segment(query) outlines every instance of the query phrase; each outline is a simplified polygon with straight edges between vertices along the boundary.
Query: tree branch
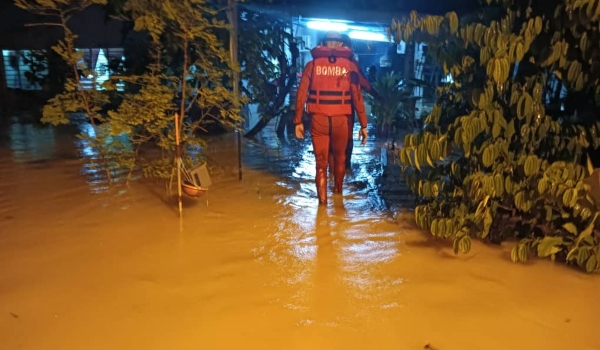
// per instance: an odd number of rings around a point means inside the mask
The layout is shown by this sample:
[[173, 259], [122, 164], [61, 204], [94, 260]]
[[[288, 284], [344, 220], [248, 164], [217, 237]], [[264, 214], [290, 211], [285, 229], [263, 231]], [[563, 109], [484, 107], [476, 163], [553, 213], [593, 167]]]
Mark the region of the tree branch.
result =
[[30, 23], [23, 25], [26, 27], [31, 27], [48, 26], [52, 26], [63, 27], [63, 24], [61, 23]]

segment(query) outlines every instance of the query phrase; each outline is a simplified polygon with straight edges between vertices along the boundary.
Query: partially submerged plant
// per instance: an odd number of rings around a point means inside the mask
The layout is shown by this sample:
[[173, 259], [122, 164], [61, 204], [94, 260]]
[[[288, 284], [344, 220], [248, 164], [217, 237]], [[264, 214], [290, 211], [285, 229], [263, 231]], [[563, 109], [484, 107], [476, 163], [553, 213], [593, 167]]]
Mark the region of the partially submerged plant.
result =
[[[409, 187], [417, 194], [416, 223], [436, 237], [453, 239], [455, 252], [471, 250], [471, 236], [498, 243], [512, 236], [521, 239], [512, 251], [512, 261], [525, 263], [532, 254], [562, 260], [591, 272], [600, 272], [600, 232], [598, 228], [599, 204], [590, 195], [591, 184], [586, 180], [594, 170], [588, 157], [587, 167], [580, 165], [585, 149], [600, 147], [600, 123], [593, 119], [571, 118], [578, 111], [598, 111], [600, 71], [591, 59], [600, 48], [599, 41], [589, 41], [599, 24], [600, 14], [591, 10], [596, 2], [580, 1], [578, 6], [565, 7], [561, 1], [554, 1], [543, 7], [529, 7], [529, 1], [505, 1], [472, 21], [460, 23], [456, 14], [419, 17], [416, 13], [392, 26], [396, 40], [420, 40], [428, 43], [453, 81], [439, 88], [438, 100], [420, 133], [406, 135], [404, 147], [399, 154]], [[567, 99], [580, 99], [573, 109], [561, 110], [557, 90], [566, 91]]]

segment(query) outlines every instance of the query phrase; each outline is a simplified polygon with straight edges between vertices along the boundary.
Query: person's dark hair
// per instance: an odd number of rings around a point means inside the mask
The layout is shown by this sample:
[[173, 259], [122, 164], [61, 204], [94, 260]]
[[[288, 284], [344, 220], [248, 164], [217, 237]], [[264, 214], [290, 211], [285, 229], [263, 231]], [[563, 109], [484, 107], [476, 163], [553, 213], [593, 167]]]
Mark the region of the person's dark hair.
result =
[[352, 41], [348, 34], [343, 34], [341, 35], [342, 39], [343, 46], [350, 48], [352, 48]]
[[333, 31], [329, 31], [325, 33], [321, 42], [323, 45], [327, 42], [332, 41], [343, 42], [342, 37], [342, 36], [339, 32]]

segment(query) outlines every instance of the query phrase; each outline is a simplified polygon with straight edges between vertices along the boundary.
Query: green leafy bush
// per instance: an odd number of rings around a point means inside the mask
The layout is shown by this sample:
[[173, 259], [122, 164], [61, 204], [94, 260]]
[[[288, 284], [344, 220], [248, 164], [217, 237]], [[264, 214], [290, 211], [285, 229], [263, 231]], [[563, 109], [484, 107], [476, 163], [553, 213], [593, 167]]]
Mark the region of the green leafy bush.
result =
[[[597, 226], [599, 207], [590, 194], [590, 188], [599, 185], [585, 179], [594, 171], [589, 158], [587, 167], [580, 165], [585, 149], [600, 147], [600, 125], [595, 118], [576, 118], [577, 111], [597, 111], [599, 71], [594, 68], [595, 62], [589, 59], [599, 50], [598, 40], [591, 42], [585, 38], [597, 32], [599, 15], [596, 2], [578, 1], [578, 6], [565, 8], [562, 1], [550, 1], [539, 8], [531, 8], [528, 1], [513, 0], [493, 4], [471, 20], [460, 22], [456, 14], [420, 17], [414, 11], [410, 17], [393, 23], [391, 28], [396, 40], [425, 41], [453, 81], [438, 88], [438, 100], [420, 133], [407, 135], [399, 154], [408, 184], [418, 197], [415, 215], [417, 224], [436, 237], [454, 239], [454, 252], [470, 251], [472, 237], [498, 243], [513, 237], [521, 239], [511, 253], [514, 262], [526, 262], [531, 255], [561, 260], [591, 272], [600, 272], [600, 236]], [[555, 90], [566, 91], [567, 100], [585, 101], [572, 110], [564, 110], [564, 96]]]

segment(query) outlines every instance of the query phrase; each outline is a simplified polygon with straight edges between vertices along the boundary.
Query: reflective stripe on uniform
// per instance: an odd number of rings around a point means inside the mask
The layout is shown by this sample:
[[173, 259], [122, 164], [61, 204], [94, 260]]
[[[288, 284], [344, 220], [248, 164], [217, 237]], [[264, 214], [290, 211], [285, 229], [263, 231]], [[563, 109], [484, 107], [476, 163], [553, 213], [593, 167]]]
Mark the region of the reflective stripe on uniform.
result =
[[341, 96], [345, 95], [346, 96], [350, 96], [351, 94], [351, 92], [349, 91], [345, 91], [343, 94], [342, 91], [323, 91], [309, 90], [309, 95], [317, 95], [317, 94], [321, 96]]
[[348, 104], [352, 104], [352, 100], [319, 100], [311, 98], [308, 98], [307, 101], [309, 103], [316, 103], [324, 105], [335, 105]]
[[350, 91], [341, 92], [343, 91], [323, 91], [309, 90], [309, 96], [312, 96], [307, 99], [307, 103], [316, 103], [326, 105], [332, 105], [351, 104], [353, 100], [349, 99], [317, 99], [317, 96], [337, 96], [341, 97], [346, 96], [352, 96]]

